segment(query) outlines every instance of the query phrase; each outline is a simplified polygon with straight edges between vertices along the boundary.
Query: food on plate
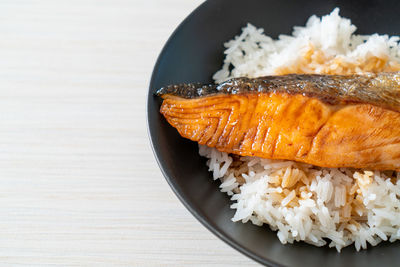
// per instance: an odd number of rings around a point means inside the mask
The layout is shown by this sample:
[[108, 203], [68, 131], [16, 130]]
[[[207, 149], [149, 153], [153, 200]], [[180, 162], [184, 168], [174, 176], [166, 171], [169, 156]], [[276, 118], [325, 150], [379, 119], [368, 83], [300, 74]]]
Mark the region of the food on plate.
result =
[[169, 121], [183, 136], [199, 142], [199, 153], [208, 159], [207, 164], [214, 179], [221, 179], [220, 190], [228, 194], [233, 202], [231, 208], [236, 210], [232, 221], [251, 222], [257, 225], [267, 224], [276, 234], [283, 244], [301, 241], [318, 246], [328, 245], [339, 250], [354, 243], [356, 250], [366, 249], [368, 244], [373, 246], [383, 241], [393, 242], [400, 239], [400, 191], [399, 144], [400, 137], [399, 122], [399, 80], [396, 72], [400, 71], [400, 37], [374, 34], [370, 35], [355, 35], [356, 28], [349, 19], [339, 17], [339, 9], [334, 9], [332, 13], [321, 18], [311, 16], [304, 27], [295, 27], [291, 36], [282, 35], [276, 40], [264, 34], [263, 30], [248, 24], [239, 35], [226, 43], [225, 57], [222, 68], [212, 76], [217, 85], [203, 87], [195, 84], [164, 88], [159, 92], [164, 98], [161, 110]]
[[400, 170], [400, 105], [400, 73], [380, 73], [365, 75], [299, 75], [267, 76], [253, 79], [245, 78], [232, 79], [217, 86], [176, 85], [163, 88], [156, 93], [164, 99], [160, 111], [171, 125], [184, 137], [224, 152], [245, 156], [256, 156], [269, 159], [287, 159], [312, 164], [317, 166], [334, 168], [343, 167], [363, 168], [383, 170]]

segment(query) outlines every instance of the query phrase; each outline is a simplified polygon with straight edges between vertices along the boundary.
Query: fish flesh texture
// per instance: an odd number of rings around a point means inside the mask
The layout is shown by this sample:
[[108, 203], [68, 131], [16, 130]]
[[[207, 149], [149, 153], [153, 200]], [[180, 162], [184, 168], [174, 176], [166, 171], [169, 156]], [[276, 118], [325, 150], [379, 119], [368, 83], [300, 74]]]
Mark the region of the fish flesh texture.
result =
[[280, 76], [270, 76], [255, 78], [235, 78], [218, 85], [183, 84], [164, 87], [155, 93], [163, 98], [160, 111], [171, 125], [177, 129], [181, 136], [224, 152], [245, 156], [256, 156], [264, 158], [292, 160], [330, 168], [346, 167], [382, 170], [400, 170], [400, 72], [359, 75], [326, 75], [292, 74]]

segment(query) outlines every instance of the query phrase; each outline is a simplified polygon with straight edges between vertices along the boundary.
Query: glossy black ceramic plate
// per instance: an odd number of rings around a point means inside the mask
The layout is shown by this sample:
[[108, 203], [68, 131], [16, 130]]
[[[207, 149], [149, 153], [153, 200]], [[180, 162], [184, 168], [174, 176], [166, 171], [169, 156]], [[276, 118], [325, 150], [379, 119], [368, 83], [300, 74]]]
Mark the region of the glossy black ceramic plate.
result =
[[[251, 224], [233, 223], [231, 219], [235, 211], [229, 208], [231, 203], [228, 196], [220, 192], [218, 188], [220, 182], [212, 180], [205, 164], [205, 159], [199, 156], [197, 144], [180, 137], [177, 131], [168, 124], [159, 113], [160, 100], [152, 94], [159, 88], [166, 85], [187, 82], [212, 82], [212, 76], [221, 66], [223, 59], [223, 43], [239, 33], [241, 28], [249, 22], [258, 27], [264, 28], [266, 34], [275, 38], [280, 34], [290, 34], [294, 25], [304, 25], [307, 19], [314, 14], [321, 16], [329, 13], [336, 7], [340, 7], [340, 15], [351, 19], [358, 28], [357, 34], [369, 34], [376, 33], [394, 35], [400, 35], [400, 1], [338, 1], [316, 0], [309, 1], [291, 0], [210, 0], [198, 7], [189, 17], [185, 19], [172, 35], [162, 51], [155, 66], [149, 89], [148, 102], [148, 120], [149, 132], [154, 152], [163, 173], [171, 187], [182, 202], [199, 221], [222, 240], [246, 255], [263, 264], [277, 266], [400, 266], [400, 242], [393, 243], [385, 242], [361, 252], [356, 252], [353, 246], [343, 249], [341, 253], [327, 247], [319, 248], [303, 243], [298, 243], [291, 245], [282, 245], [274, 232], [266, 226], [258, 227]], [[227, 257], [226, 264], [231, 261]]]

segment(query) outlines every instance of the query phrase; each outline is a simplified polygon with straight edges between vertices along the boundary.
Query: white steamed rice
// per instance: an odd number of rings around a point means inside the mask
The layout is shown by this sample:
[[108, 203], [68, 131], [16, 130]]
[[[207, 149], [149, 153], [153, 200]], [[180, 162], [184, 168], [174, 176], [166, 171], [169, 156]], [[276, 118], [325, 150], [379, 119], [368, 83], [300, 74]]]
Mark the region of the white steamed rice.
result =
[[[230, 208], [237, 210], [232, 221], [251, 222], [257, 225], [268, 224], [272, 230], [276, 230], [279, 239], [283, 244], [302, 241], [318, 246], [330, 245], [339, 251], [344, 247], [354, 243], [356, 250], [367, 248], [367, 243], [374, 245], [387, 240], [392, 242], [400, 238], [400, 175], [395, 172], [384, 172], [341, 168], [337, 169], [323, 168], [291, 161], [262, 159], [257, 157], [246, 157], [232, 156], [205, 146], [200, 146], [199, 154], [210, 159], [206, 162], [215, 179], [221, 179], [220, 190], [231, 196], [233, 203]], [[317, 73], [340, 74], [399, 70], [400, 54], [399, 38], [376, 34], [367, 36], [354, 35], [356, 28], [349, 20], [339, 16], [339, 10], [335, 9], [331, 14], [320, 18], [313, 16], [309, 19], [305, 27], [295, 27], [292, 36], [280, 36], [277, 41], [263, 34], [263, 30], [248, 24], [239, 36], [226, 43], [224, 66], [214, 76], [215, 82], [222, 82], [229, 78], [243, 76], [254, 77], [273, 74], [300, 73]]]

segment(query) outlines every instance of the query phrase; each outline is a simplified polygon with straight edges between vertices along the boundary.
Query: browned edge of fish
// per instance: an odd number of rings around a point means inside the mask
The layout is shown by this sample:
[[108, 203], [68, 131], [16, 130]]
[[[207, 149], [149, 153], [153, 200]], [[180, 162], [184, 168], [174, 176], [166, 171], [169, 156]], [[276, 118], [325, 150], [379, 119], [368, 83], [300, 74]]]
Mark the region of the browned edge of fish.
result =
[[336, 105], [351, 103], [366, 103], [400, 112], [400, 72], [384, 73], [357, 75], [329, 75], [307, 74], [291, 74], [279, 76], [267, 76], [256, 78], [233, 78], [218, 85], [216, 84], [202, 85], [198, 83], [194, 83], [174, 85], [167, 86], [160, 89], [155, 94], [159, 96], [168, 95], [178, 96], [187, 99], [191, 99], [219, 94], [227, 94], [264, 93], [273, 92], [278, 93], [282, 92], [292, 94], [302, 94], [306, 96], [317, 98], [326, 103]]

